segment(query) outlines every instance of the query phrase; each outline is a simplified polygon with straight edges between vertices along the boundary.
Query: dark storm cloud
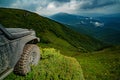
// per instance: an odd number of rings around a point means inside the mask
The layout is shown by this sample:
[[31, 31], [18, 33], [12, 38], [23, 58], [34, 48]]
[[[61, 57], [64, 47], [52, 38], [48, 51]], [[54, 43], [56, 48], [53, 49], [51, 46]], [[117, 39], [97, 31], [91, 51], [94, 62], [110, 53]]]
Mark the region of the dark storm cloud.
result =
[[[46, 1], [45, 0], [44, 1], [40, 1], [40, 0], [30, 0], [28, 1], [29, 4], [29, 1], [33, 1], [33, 2], [36, 1], [39, 2], [38, 4], [40, 4], [42, 7], [46, 7], [48, 3], [48, 4], [52, 2], [56, 2], [56, 5], [58, 5], [58, 4], [63, 4], [67, 2], [70, 2], [70, 0], [46, 0]], [[16, 3], [18, 1], [22, 3], [24, 3], [25, 0], [0, 0], [0, 6], [2, 6], [2, 7], [10, 6], [11, 4]], [[37, 5], [32, 4], [27, 7], [27, 8], [29, 7], [31, 8], [30, 6], [32, 6], [34, 10], [35, 6], [37, 6]], [[43, 5], [42, 3], [44, 3]], [[45, 3], [44, 2], [45, 2]], [[45, 4], [46, 3], [46, 4]], [[26, 7], [25, 8], [26, 8]]]
[[112, 14], [113, 12], [116, 13], [120, 12], [119, 8], [120, 6], [120, 0], [0, 0], [0, 7], [5, 7], [16, 8], [28, 10], [43, 14], [49, 15], [60, 12], [75, 13], [75, 14], [86, 13], [92, 12], [95, 13], [93, 12], [108, 13], [109, 15], [110, 11]]
[[[31, 4], [28, 6], [21, 7], [24, 9], [32, 11], [35, 11], [37, 7], [36, 4]], [[31, 6], [33, 7], [30, 7]]]
[[120, 3], [120, 0], [84, 0], [83, 4], [82, 5], [81, 7], [80, 5], [80, 9], [89, 9], [102, 8], [102, 7], [115, 5]]
[[59, 7], [65, 4], [70, 2], [72, 0], [49, 0], [48, 3], [48, 4], [52, 2], [54, 2], [54, 5], [57, 7]]
[[2, 7], [7, 6], [8, 6], [12, 4], [14, 2], [16, 2], [16, 0], [0, 0], [0, 6], [4, 6]]
[[62, 3], [70, 2], [70, 0], [52, 0], [50, 1], [54, 1]]

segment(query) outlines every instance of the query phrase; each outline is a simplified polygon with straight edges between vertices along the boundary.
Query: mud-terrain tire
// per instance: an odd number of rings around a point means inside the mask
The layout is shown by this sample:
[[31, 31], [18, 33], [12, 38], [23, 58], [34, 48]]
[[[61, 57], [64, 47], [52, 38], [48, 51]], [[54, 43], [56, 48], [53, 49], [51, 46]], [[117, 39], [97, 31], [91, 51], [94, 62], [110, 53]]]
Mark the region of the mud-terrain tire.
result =
[[29, 72], [31, 71], [31, 66], [33, 65], [37, 65], [39, 61], [40, 57], [40, 51], [38, 46], [34, 44], [28, 44], [26, 45], [25, 46], [23, 52], [23, 54], [22, 54], [20, 59], [15, 66], [14, 71], [15, 74], [24, 75], [25, 75]]

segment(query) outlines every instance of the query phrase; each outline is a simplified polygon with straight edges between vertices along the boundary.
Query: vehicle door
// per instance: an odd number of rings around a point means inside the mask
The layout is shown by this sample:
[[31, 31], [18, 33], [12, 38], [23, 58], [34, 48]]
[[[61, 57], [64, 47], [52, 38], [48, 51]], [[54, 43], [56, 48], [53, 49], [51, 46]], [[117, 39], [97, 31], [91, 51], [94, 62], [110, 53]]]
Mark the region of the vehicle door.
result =
[[8, 45], [8, 41], [7, 40], [1, 30], [0, 33], [0, 74], [6, 70], [8, 69], [9, 63], [9, 54], [8, 56], [9, 52], [8, 47], [9, 47]]

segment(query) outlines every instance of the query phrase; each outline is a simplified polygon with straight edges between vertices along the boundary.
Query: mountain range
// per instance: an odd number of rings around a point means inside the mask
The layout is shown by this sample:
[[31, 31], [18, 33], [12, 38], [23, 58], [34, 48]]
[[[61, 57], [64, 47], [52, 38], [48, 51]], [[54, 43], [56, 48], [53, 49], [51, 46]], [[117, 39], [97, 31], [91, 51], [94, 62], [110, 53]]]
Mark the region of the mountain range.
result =
[[89, 17], [77, 15], [65, 13], [58, 13], [56, 14], [49, 17], [49, 18], [56, 21], [66, 25], [70, 28], [72, 28], [74, 30], [80, 32], [78, 33], [82, 33], [93, 37], [100, 40], [101, 41], [106, 42], [104, 43], [115, 44], [120, 44], [120, 35], [119, 37], [120, 33], [120, 14], [116, 14], [106, 15], [101, 16]]

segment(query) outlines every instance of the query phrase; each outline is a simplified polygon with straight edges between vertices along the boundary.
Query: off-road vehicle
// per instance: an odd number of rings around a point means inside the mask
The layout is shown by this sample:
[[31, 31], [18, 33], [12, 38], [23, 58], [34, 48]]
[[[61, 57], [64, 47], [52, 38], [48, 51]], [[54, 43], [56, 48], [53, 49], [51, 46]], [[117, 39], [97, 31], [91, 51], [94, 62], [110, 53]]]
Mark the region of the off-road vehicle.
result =
[[21, 75], [25, 75], [29, 72], [31, 71], [31, 65], [37, 65], [40, 58], [40, 52], [39, 47], [35, 44], [39, 42], [39, 38], [36, 37], [35, 32], [36, 31], [26, 29], [18, 28], [4, 28], [0, 23], [0, 80], [4, 78], [10, 73], [13, 71], [15, 73]]

